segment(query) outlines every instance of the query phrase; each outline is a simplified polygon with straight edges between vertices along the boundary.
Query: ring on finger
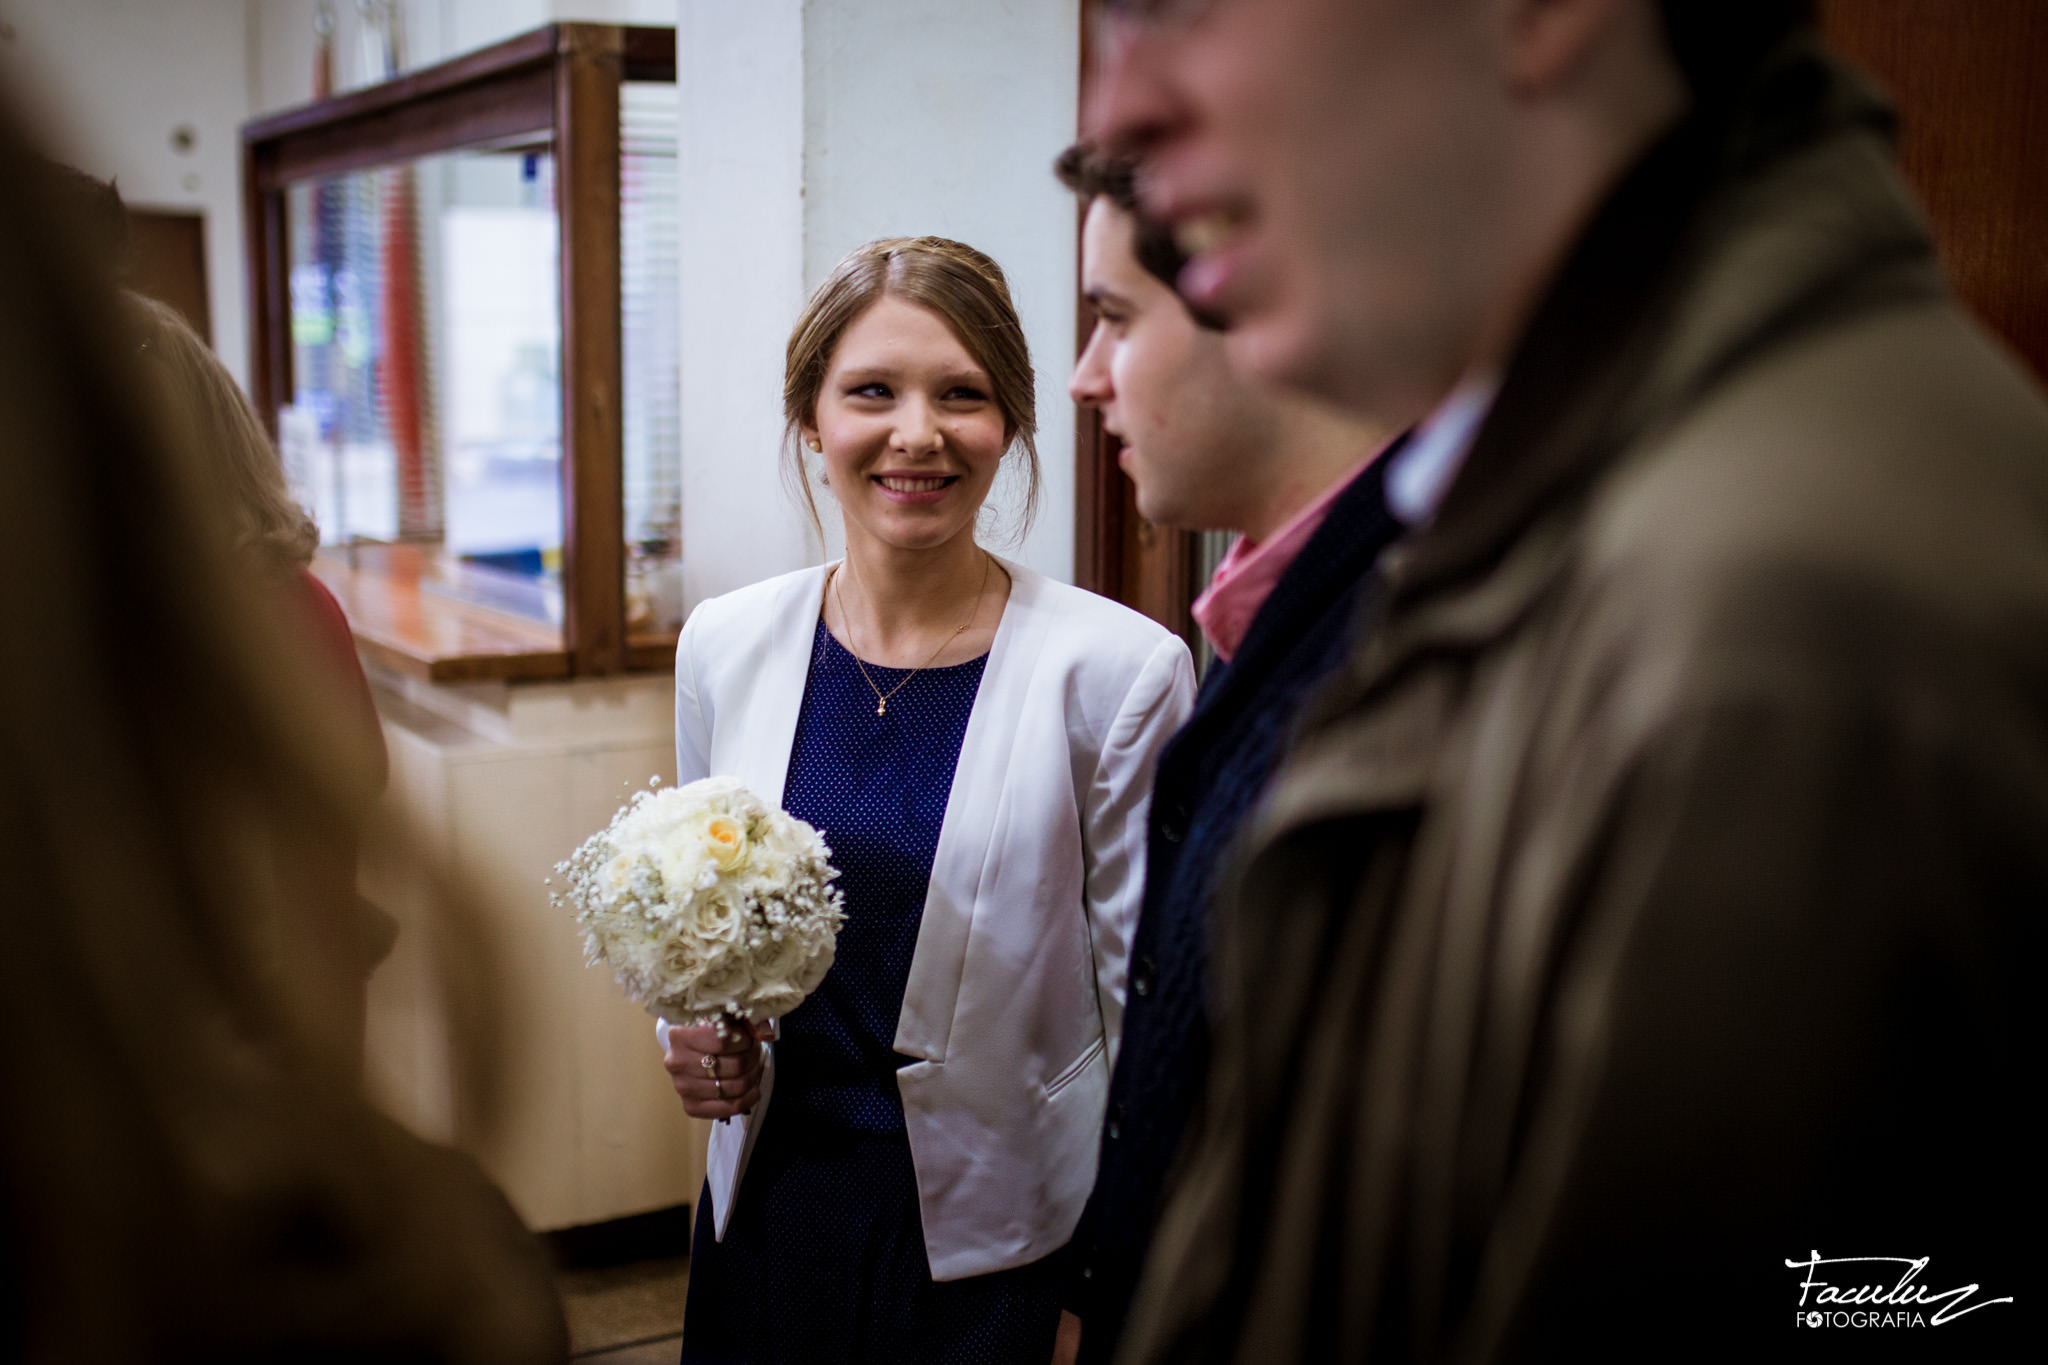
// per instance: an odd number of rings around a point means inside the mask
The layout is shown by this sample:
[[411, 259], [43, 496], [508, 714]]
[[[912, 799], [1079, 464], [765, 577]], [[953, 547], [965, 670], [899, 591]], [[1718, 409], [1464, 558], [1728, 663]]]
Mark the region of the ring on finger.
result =
[[724, 1097], [722, 1086], [722, 1080], [714, 1075], [712, 1078], [714, 1083], [714, 1088], [716, 1096], [722, 1100]]
[[705, 1072], [715, 1075], [718, 1063], [714, 1055], [706, 1054], [701, 1057], [700, 1065]]

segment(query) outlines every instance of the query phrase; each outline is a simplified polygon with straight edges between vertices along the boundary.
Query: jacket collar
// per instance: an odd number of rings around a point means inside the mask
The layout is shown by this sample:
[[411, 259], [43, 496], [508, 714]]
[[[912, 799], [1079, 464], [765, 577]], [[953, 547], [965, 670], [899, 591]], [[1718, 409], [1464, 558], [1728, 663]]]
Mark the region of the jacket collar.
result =
[[1537, 524], [1548, 518], [1569, 522], [1587, 487], [1645, 435], [1675, 418], [1715, 382], [1793, 330], [1816, 326], [1903, 289], [1937, 288], [1925, 225], [1885, 163], [1891, 110], [1860, 78], [1812, 45], [1790, 46], [1736, 106], [1698, 111], [1662, 140], [1623, 178], [1554, 279], [1505, 372], [1500, 392], [1434, 522], [1386, 558], [1390, 587], [1380, 628], [1351, 668], [1351, 700], [1422, 653], [1474, 649], [1510, 630], [1565, 563], [1573, 540], [1564, 527], [1545, 534]]
[[1387, 551], [1380, 564], [1388, 585], [1342, 671], [1306, 710], [1302, 728], [1322, 732], [1319, 744], [1297, 748], [1289, 780], [1275, 789], [1261, 822], [1269, 831], [1359, 810], [1413, 808], [1422, 802], [1454, 739], [1463, 687], [1459, 662], [1512, 632], [1574, 561], [1587, 494], [1597, 479], [1729, 373], [1799, 330], [1824, 326], [1878, 302], [1937, 295], [1941, 287], [1925, 228], [1888, 161], [1889, 110], [1859, 79], [1814, 47], [1786, 52], [1739, 109], [1697, 116], [1665, 138], [1619, 185], [1552, 284], [1504, 376], [1499, 394], [1434, 523]]

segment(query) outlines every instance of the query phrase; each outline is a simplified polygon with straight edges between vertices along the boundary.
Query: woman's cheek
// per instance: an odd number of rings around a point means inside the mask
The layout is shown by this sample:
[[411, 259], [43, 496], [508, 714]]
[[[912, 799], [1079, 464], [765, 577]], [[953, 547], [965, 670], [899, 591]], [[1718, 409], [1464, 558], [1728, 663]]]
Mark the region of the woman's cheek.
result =
[[992, 467], [999, 462], [1009, 443], [1000, 422], [976, 421], [972, 426], [960, 432], [957, 439], [959, 448], [972, 451], [975, 463]]

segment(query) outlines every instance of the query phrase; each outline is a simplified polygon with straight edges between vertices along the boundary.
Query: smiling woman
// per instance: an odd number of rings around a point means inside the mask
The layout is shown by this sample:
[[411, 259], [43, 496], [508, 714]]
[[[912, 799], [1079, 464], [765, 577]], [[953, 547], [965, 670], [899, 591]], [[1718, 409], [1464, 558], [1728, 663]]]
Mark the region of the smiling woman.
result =
[[993, 395], [993, 381], [939, 314], [899, 298], [883, 297], [843, 334], [803, 432], [804, 445], [821, 455], [844, 514], [849, 536], [907, 548], [941, 544], [966, 530], [985, 499], [1010, 440], [1012, 423]]
[[[883, 346], [881, 358], [899, 362], [922, 342], [937, 342], [937, 350], [953, 352], [931, 377], [977, 392], [982, 403], [1005, 423], [999, 457], [1015, 446], [1027, 469], [1026, 526], [1035, 510], [1040, 485], [1032, 365], [1001, 267], [984, 253], [950, 239], [923, 237], [876, 240], [843, 259], [814, 295], [792, 332], [787, 348], [784, 407], [788, 438], [785, 469], [817, 524], [816, 500], [797, 442], [819, 453], [818, 407], [833, 396], [826, 384], [835, 363], [845, 379], [870, 362], [871, 344]], [[900, 325], [870, 329], [850, 351], [844, 343], [875, 310]], [[880, 380], [885, 388], [903, 376], [860, 373], [861, 381]]]
[[822, 830], [833, 851], [848, 916], [830, 975], [780, 1026], [772, 1048], [709, 1028], [667, 1030], [665, 1063], [688, 1112], [716, 1123], [694, 1241], [684, 1361], [1048, 1361], [1059, 1310], [1058, 1251], [1071, 1236], [1092, 1180], [1108, 1081], [1120, 1033], [1127, 946], [1138, 908], [1154, 757], [1190, 709], [1193, 668], [1180, 638], [1126, 608], [991, 556], [975, 539], [980, 510], [1005, 458], [1021, 458], [1036, 488], [1031, 360], [1001, 270], [980, 251], [939, 238], [873, 242], [840, 263], [802, 313], [786, 350], [787, 470], [816, 518], [803, 452], [819, 459], [845, 521], [846, 558], [701, 603], [684, 625], [676, 662], [678, 778], [728, 775]]

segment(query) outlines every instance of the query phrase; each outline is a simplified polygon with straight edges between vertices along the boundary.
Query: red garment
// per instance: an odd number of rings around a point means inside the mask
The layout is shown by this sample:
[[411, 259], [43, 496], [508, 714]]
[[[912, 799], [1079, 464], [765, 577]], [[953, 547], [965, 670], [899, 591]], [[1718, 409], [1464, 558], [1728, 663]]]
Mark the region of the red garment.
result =
[[1327, 489], [1265, 540], [1255, 543], [1241, 536], [1219, 562], [1208, 587], [1192, 604], [1191, 612], [1217, 656], [1225, 664], [1234, 656], [1255, 617], [1285, 572], [1320, 527], [1340, 494], [1385, 450], [1384, 445], [1333, 481]]
[[369, 683], [356, 650], [352, 630], [342, 606], [325, 583], [309, 570], [301, 570], [296, 576], [300, 604], [319, 641], [339, 691], [345, 692], [357, 720], [364, 755], [374, 755], [374, 783], [366, 794], [372, 798], [383, 791], [388, 779], [388, 755]]
[[349, 746], [356, 754], [339, 818], [330, 824], [305, 825], [285, 864], [298, 870], [297, 894], [289, 899], [290, 923], [282, 959], [285, 978], [293, 983], [293, 1004], [312, 1034], [329, 1039], [352, 1072], [361, 1069], [367, 1017], [367, 982], [376, 965], [388, 955], [399, 931], [396, 920], [355, 893], [355, 880], [363, 829], [388, 779], [388, 756], [377, 711], [345, 612], [329, 588], [308, 570], [281, 581], [308, 627], [301, 640], [334, 685], [324, 699], [330, 718], [350, 727]]

